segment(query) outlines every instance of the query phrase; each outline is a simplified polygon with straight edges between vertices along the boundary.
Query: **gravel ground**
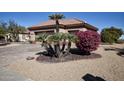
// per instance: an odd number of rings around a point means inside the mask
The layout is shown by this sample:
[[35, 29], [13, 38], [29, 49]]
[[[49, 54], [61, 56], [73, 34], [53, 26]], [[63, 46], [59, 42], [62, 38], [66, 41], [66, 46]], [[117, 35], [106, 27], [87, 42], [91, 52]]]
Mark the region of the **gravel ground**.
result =
[[27, 78], [29, 77], [24, 77], [24, 75], [22, 75], [13, 70], [7, 69], [7, 65], [8, 66], [12, 64], [26, 61], [26, 57], [31, 56], [35, 56], [35, 52], [36, 53], [42, 50], [39, 44], [38, 45], [36, 44], [37, 45], [33, 44], [26, 44], [15, 43], [5, 46], [0, 46], [0, 80], [29, 80], [30, 78], [31, 77]]
[[[9, 69], [15, 71], [21, 75], [22, 75], [33, 80], [83, 80], [82, 77], [86, 75], [88, 73], [95, 76], [98, 76], [106, 80], [112, 80], [110, 81], [117, 80], [124, 80], [124, 57], [119, 56], [115, 53], [117, 53], [117, 51], [105, 51], [104, 48], [108, 48], [113, 47], [120, 48], [124, 47], [124, 44], [118, 45], [120, 44], [108, 45], [101, 45], [95, 53], [101, 54], [102, 56], [102, 58], [96, 59], [87, 59], [76, 61], [69, 62], [55, 63], [51, 64], [47, 63], [40, 63], [34, 60], [25, 60], [27, 56], [36, 56], [35, 53], [39, 52], [41, 49], [39, 45], [30, 45], [24, 44], [26, 45], [23, 45], [15, 47], [8, 49], [9, 48], [0, 50], [0, 52], [3, 51], [4, 51], [1, 55], [0, 53], [0, 57], [2, 56], [4, 57], [2, 62], [7, 63], [11, 63], [8, 65], [3, 64]], [[8, 61], [4, 60], [7, 58]], [[14, 61], [14, 62], [10, 62], [10, 61]], [[1, 63], [0, 65], [1, 67]], [[2, 55], [3, 54], [5, 55]]]

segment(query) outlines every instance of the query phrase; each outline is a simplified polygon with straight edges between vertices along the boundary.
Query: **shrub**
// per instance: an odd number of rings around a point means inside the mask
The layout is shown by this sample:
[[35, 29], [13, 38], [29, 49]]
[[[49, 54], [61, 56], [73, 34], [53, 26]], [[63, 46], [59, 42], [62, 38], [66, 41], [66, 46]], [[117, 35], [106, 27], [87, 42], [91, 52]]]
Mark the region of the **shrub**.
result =
[[123, 33], [123, 31], [121, 29], [113, 27], [109, 27], [111, 28], [104, 28], [101, 33], [101, 38], [102, 42], [109, 43], [113, 43], [117, 42], [119, 38], [120, 38]]
[[90, 52], [96, 50], [98, 47], [100, 43], [100, 35], [96, 32], [92, 31], [88, 31], [82, 32], [84, 31], [80, 31], [75, 34], [78, 36], [79, 40], [76, 44], [77, 47], [85, 54], [90, 54]]
[[111, 34], [107, 31], [102, 31], [101, 34], [101, 41], [105, 43], [110, 43], [111, 44], [115, 42]]

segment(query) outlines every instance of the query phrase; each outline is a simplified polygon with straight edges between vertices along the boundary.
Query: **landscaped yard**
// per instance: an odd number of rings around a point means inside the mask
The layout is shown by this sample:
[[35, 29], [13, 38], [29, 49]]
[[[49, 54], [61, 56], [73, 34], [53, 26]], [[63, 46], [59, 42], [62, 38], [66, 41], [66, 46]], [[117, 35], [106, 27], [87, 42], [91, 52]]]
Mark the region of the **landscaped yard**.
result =
[[[100, 46], [97, 51], [95, 51], [93, 52], [99, 54], [103, 57], [99, 58], [89, 59], [83, 59], [75, 61], [61, 62], [57, 63], [43, 62], [36, 61], [36, 58], [40, 55], [36, 55], [36, 53], [44, 51], [43, 47], [42, 49], [40, 45], [41, 44], [14, 44], [14, 46], [11, 45], [7, 47], [0, 47], [0, 80], [79, 80], [83, 80], [82, 77], [89, 73], [90, 74], [96, 76], [98, 76], [106, 80], [124, 80], [124, 57], [117, 55], [117, 51], [111, 49], [107, 51], [103, 49], [113, 48], [117, 49], [118, 48], [122, 49], [124, 46], [124, 44], [105, 45], [100, 45]], [[35, 59], [31, 60], [26, 60], [26, 59], [28, 56], [35, 57]], [[10, 74], [7, 73], [17, 73], [15, 74], [11, 74], [11, 76], [10, 78], [9, 76]], [[19, 77], [24, 77], [20, 79]]]

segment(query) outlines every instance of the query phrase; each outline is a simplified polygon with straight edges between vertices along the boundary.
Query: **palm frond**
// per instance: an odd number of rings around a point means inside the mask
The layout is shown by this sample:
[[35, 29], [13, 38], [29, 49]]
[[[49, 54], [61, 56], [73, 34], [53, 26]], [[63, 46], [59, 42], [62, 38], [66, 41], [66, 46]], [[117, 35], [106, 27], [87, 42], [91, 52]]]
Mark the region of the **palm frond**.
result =
[[61, 41], [61, 35], [63, 34], [59, 33], [56, 33], [53, 35], [48, 36], [47, 41], [50, 42], [57, 42]]
[[44, 33], [45, 34], [41, 34], [36, 38], [41, 42], [46, 41], [46, 40], [48, 36], [48, 35]]
[[65, 18], [66, 17], [62, 14], [56, 14], [58, 13], [54, 14], [53, 14], [49, 16], [49, 19], [56, 20]]
[[68, 40], [71, 42], [77, 42], [78, 41], [78, 37], [77, 36], [72, 34], [68, 34]]

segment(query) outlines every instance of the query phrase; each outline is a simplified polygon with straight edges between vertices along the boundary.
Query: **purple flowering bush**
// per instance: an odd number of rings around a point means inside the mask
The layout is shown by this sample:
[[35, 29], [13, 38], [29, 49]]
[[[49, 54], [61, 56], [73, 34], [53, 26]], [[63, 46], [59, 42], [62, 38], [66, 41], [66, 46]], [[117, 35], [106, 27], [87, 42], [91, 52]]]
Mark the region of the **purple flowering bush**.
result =
[[100, 36], [97, 32], [93, 31], [88, 31], [82, 32], [84, 31], [80, 31], [76, 33], [77, 36], [79, 40], [76, 44], [76, 45], [84, 54], [88, 54], [89, 55], [91, 51], [93, 51], [97, 49], [99, 45], [101, 40], [100, 37]]

